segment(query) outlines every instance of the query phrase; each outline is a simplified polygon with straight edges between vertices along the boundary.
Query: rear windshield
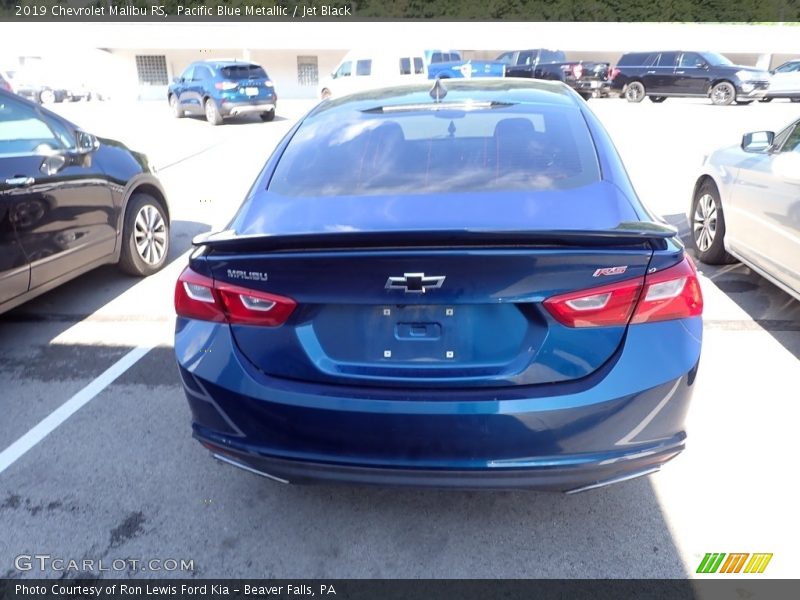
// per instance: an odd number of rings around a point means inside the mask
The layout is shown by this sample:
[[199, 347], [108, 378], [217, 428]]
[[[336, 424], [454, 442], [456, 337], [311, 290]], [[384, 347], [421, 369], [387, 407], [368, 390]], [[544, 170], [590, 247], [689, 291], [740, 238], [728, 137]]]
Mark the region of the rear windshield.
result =
[[540, 50], [539, 62], [543, 63], [566, 62], [566, 58], [564, 52], [560, 51]]
[[345, 116], [339, 111], [324, 112], [306, 120], [289, 143], [280, 160], [269, 185], [270, 191], [289, 196], [324, 196], [439, 193], [481, 191], [566, 189], [597, 182], [600, 177], [594, 144], [578, 109], [558, 106], [513, 105], [502, 108], [392, 111], [388, 113], [353, 112]]
[[433, 64], [445, 62], [449, 62], [460, 61], [461, 57], [460, 53], [456, 52], [442, 52], [436, 51], [431, 54], [430, 62]]
[[644, 66], [652, 64], [654, 61], [655, 55], [652, 53], [629, 53], [622, 56], [616, 66]]
[[222, 76], [227, 79], [266, 79], [267, 75], [264, 69], [257, 65], [246, 65], [242, 65], [228, 66], [221, 69]]

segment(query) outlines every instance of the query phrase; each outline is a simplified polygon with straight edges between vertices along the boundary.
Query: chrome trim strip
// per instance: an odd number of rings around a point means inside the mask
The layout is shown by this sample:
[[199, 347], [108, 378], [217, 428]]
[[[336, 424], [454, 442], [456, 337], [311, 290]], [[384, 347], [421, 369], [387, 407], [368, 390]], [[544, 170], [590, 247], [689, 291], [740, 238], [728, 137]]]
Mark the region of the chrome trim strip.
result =
[[260, 471], [219, 454], [212, 452], [212, 457], [222, 462], [241, 469], [248, 472], [252, 473], [283, 484], [289, 484], [289, 481], [270, 474], [265, 472]]
[[603, 487], [617, 483], [623, 482], [654, 473], [660, 470], [660, 466], [656, 466], [637, 472], [627, 474], [617, 477], [566, 491], [565, 494], [569, 495]]

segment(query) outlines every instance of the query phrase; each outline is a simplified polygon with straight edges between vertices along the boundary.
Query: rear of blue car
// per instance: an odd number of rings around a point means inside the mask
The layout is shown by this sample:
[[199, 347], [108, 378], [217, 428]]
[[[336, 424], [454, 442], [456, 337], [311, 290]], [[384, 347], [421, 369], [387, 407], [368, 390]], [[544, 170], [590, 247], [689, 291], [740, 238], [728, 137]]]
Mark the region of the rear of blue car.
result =
[[284, 482], [322, 481], [476, 488], [528, 488], [578, 491], [650, 473], [683, 449], [684, 423], [700, 355], [702, 298], [694, 268], [670, 229], [655, 222], [636, 197], [606, 133], [579, 97], [562, 85], [533, 82], [448, 83], [447, 97], [434, 102], [424, 89], [411, 88], [324, 103], [305, 118], [275, 151], [228, 230], [202, 240], [176, 285], [176, 355], [193, 415], [194, 435], [221, 460]]
[[272, 82], [263, 68], [257, 65], [246, 63], [235, 63], [217, 66], [214, 83], [214, 96], [217, 100], [221, 116], [232, 116], [241, 114], [256, 113], [266, 115], [265, 120], [270, 120], [274, 117], [277, 100], [277, 96]]

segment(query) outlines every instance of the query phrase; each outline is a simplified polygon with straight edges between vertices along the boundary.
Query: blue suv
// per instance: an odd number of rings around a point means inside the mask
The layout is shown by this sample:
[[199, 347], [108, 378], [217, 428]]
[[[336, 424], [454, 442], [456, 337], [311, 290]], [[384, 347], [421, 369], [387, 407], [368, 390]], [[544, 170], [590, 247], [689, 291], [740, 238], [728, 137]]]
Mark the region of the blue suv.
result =
[[214, 125], [222, 124], [224, 118], [247, 113], [258, 113], [263, 121], [272, 121], [275, 116], [277, 96], [272, 82], [263, 68], [257, 64], [235, 61], [201, 61], [190, 64], [180, 77], [175, 79], [168, 91], [168, 100], [174, 116], [181, 119], [187, 112], [194, 114], [204, 114], [208, 122]]

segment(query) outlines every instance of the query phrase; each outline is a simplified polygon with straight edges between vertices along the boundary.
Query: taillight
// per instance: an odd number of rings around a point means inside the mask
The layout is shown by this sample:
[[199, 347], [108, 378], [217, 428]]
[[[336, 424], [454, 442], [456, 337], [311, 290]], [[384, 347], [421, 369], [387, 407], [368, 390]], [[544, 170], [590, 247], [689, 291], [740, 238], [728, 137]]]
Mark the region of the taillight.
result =
[[686, 256], [681, 262], [672, 267], [647, 275], [645, 281], [645, 287], [632, 319], [631, 323], [641, 323], [684, 318], [702, 315], [703, 300], [700, 286], [695, 267], [690, 258]]
[[583, 73], [583, 66], [580, 64], [576, 64], [573, 68], [573, 74], [576, 79], [580, 79]]
[[581, 291], [568, 293], [552, 297], [544, 301], [544, 306], [559, 322], [570, 327], [587, 327], [624, 325], [628, 323], [641, 290], [642, 284], [642, 279], [634, 279]]
[[544, 306], [557, 321], [570, 327], [622, 326], [631, 323], [642, 323], [699, 316], [702, 312], [703, 304], [702, 296], [694, 265], [687, 256], [675, 266], [649, 274], [643, 280], [639, 278], [551, 297], [544, 301]]
[[231, 90], [237, 88], [238, 84], [234, 82], [228, 81], [224, 81], [215, 83], [215, 88], [219, 90]]
[[175, 290], [175, 309], [178, 316], [206, 321], [275, 327], [286, 322], [296, 306], [295, 301], [289, 298], [215, 281], [193, 271], [187, 267], [178, 279]]
[[619, 75], [620, 71], [617, 67], [612, 69], [611, 68], [609, 69], [610, 75], [610, 79], [613, 80]]

